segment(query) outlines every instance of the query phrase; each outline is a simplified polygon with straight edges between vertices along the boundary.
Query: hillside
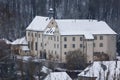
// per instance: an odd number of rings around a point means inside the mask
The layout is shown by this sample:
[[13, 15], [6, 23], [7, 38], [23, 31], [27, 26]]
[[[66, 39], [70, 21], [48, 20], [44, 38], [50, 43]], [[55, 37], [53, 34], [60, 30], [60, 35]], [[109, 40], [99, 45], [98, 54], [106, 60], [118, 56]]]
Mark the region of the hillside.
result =
[[[8, 40], [13, 40], [24, 35], [25, 33], [25, 29], [36, 15], [44, 16], [48, 16], [48, 10], [52, 3], [50, 1], [52, 0], [0, 0], [0, 37], [4, 37], [10, 39]], [[103, 20], [107, 22], [111, 27], [112, 28], [118, 33], [120, 33], [120, 22], [119, 24], [120, 18], [120, 10], [119, 3], [120, 5], [120, 0], [55, 0], [55, 6], [56, 14], [56, 18], [70, 18], [77, 19], [75, 18], [84, 19], [92, 19]]]

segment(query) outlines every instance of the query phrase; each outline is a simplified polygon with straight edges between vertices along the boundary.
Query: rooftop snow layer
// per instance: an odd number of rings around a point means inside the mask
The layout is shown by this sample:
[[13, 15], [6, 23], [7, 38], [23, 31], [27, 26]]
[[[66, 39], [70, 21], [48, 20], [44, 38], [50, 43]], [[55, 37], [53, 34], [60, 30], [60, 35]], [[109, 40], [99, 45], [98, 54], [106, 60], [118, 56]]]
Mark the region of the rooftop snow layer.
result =
[[72, 80], [66, 72], [53, 72], [48, 75], [47, 76], [44, 80]]
[[116, 34], [104, 21], [90, 20], [83, 20], [85, 19], [78, 20], [68, 19], [65, 19], [61, 20], [54, 20], [57, 22], [61, 35], [83, 35], [87, 33], [88, 34]]
[[13, 44], [11, 45], [17, 45], [20, 44], [18, 45], [22, 44], [27, 45], [28, 43], [25, 38], [26, 37], [22, 37], [22, 38], [17, 39], [11, 43]]
[[3, 40], [7, 43], [5, 44], [11, 44], [12, 42], [4, 38], [1, 40]]
[[33, 30], [38, 31], [43, 31], [46, 27], [50, 21], [50, 19], [48, 17], [36, 16], [30, 24], [26, 29], [27, 30], [32, 30], [35, 31]]
[[107, 80], [114, 80], [115, 77], [116, 79], [116, 80], [120, 79], [120, 75], [119, 77], [120, 73], [120, 61], [105, 61], [99, 62], [101, 61], [97, 61], [95, 62], [91, 65], [87, 67], [84, 71], [81, 72], [78, 76], [93, 77], [97, 77], [97, 79], [95, 80], [100, 80], [98, 79], [103, 80], [107, 78]]

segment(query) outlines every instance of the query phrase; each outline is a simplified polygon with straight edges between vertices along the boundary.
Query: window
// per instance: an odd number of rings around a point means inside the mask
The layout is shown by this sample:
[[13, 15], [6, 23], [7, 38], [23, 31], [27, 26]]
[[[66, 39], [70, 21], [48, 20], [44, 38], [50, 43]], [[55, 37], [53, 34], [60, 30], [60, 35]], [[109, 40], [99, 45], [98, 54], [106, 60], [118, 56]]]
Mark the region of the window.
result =
[[28, 36], [30, 36], [30, 32], [28, 32]]
[[65, 56], [67, 53], [68, 52], [64, 52]]
[[40, 35], [39, 33], [39, 37], [40, 39]]
[[73, 36], [72, 41], [75, 41], [75, 37], [74, 38]]
[[94, 36], [94, 39], [97, 40], [97, 36]]
[[80, 48], [84, 47], [82, 46], [84, 45], [80, 44]]
[[56, 54], [57, 54], [56, 50], [55, 53]]
[[28, 48], [30, 48], [30, 41], [28, 41]]
[[100, 40], [103, 40], [103, 36], [100, 36]]
[[64, 37], [64, 41], [67, 41], [67, 39], [68, 38]]
[[59, 41], [59, 36], [57, 36], [57, 41]]
[[94, 42], [93, 45], [94, 48], [96, 46]]
[[75, 44], [72, 44], [72, 47], [75, 48]]
[[103, 43], [100, 43], [99, 46], [102, 47], [103, 47]]
[[51, 35], [51, 39], [52, 41], [52, 37]]
[[45, 43], [44, 45], [46, 46], [48, 44]]
[[31, 45], [31, 50], [33, 50], [33, 46], [34, 44], [32, 40]]
[[56, 41], [56, 36], [54, 36], [54, 41]]
[[35, 33], [35, 37], [37, 37], [37, 33]]
[[50, 52], [53, 54], [53, 51]]
[[42, 48], [42, 44], [41, 42], [41, 46]]
[[32, 38], [33, 37], [33, 33], [31, 33]]
[[48, 35], [48, 40], [50, 40], [50, 37]]
[[84, 40], [82, 39], [84, 38], [80, 37], [80, 41]]
[[35, 50], [37, 50], [37, 42], [35, 42]]
[[56, 48], [56, 44], [54, 44], [54, 48]]
[[40, 51], [40, 58], [42, 58], [42, 51]]
[[59, 48], [59, 44], [57, 44], [57, 48]]
[[68, 45], [64, 44], [64, 48], [67, 48], [67, 46]]

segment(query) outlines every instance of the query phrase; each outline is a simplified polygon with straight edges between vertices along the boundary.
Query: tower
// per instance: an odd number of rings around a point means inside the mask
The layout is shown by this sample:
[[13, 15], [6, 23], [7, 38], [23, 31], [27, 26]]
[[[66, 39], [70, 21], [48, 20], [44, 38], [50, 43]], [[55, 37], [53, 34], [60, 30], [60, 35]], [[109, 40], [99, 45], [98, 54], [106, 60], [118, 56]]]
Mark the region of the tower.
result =
[[54, 13], [53, 8], [50, 8], [48, 12], [49, 14], [49, 19], [53, 18], [54, 17]]
[[56, 16], [55, 11], [56, 13], [55, 8], [55, 0], [50, 0], [50, 7], [48, 12], [49, 16], [49, 18], [54, 18], [55, 20], [55, 14]]

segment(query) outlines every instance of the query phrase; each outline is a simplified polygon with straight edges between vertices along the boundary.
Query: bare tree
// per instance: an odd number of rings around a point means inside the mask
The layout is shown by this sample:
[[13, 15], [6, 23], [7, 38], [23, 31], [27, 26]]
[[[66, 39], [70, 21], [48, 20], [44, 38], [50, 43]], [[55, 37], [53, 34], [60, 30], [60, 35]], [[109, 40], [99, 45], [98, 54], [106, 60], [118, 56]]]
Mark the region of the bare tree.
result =
[[73, 51], [69, 51], [66, 56], [66, 67], [69, 69], [74, 69], [72, 70], [79, 69], [84, 69], [86, 65], [86, 56], [79, 50], [75, 50]]

